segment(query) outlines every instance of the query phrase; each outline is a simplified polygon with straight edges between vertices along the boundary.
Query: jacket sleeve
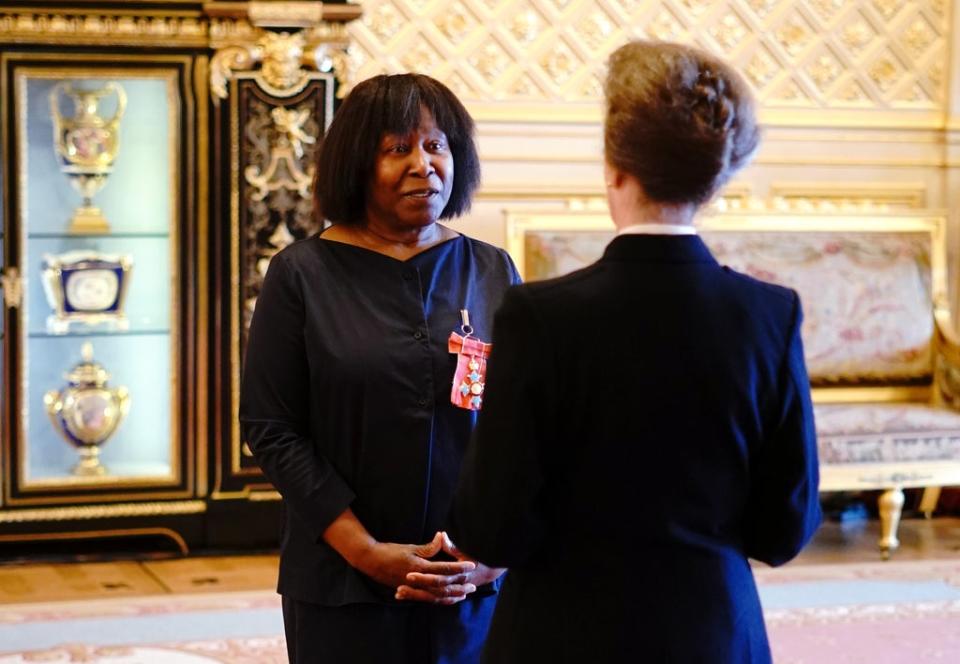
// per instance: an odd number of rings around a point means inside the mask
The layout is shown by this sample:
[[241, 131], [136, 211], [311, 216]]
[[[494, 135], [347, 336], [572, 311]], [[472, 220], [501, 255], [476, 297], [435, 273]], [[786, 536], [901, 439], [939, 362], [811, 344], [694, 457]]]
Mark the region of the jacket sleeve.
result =
[[304, 336], [304, 297], [293, 271], [282, 253], [272, 259], [257, 303], [249, 333], [241, 387], [240, 418], [242, 433], [261, 469], [315, 541], [319, 541], [328, 525], [353, 502], [354, 494], [329, 461], [320, 454], [310, 436], [309, 411], [311, 405], [308, 361]]
[[778, 406], [771, 435], [764, 440], [751, 462], [751, 485], [745, 528], [746, 555], [775, 566], [782, 564], [795, 557], [813, 535], [822, 518], [818, 494], [819, 477], [816, 436], [808, 377], [805, 365], [800, 329], [803, 316], [799, 298], [794, 292], [794, 308], [789, 339], [778, 379]]
[[546, 345], [549, 340], [542, 330], [531, 303], [521, 287], [509, 289], [494, 319], [492, 351], [484, 394], [484, 404], [462, 468], [449, 522], [450, 535], [460, 549], [488, 565], [498, 567], [520, 567], [533, 556], [541, 544], [544, 532], [542, 449], [553, 438], [552, 421], [544, 405], [551, 403], [554, 368]]

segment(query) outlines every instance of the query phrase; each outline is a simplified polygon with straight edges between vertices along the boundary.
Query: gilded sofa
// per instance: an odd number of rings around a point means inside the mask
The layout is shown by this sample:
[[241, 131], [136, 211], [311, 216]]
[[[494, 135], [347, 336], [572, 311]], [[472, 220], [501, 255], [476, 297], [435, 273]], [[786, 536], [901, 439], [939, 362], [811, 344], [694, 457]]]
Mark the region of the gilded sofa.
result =
[[[821, 471], [821, 491], [880, 489], [881, 552], [885, 559], [898, 545], [897, 533], [906, 487], [926, 487], [921, 507], [929, 516], [935, 507], [941, 486], [960, 485], [960, 351], [949, 313], [946, 285], [945, 221], [942, 217], [914, 215], [829, 216], [817, 215], [726, 214], [706, 218], [698, 224], [702, 236], [720, 262], [758, 278], [790, 286], [800, 292], [805, 310], [803, 333], [807, 363], [813, 389]], [[508, 247], [528, 280], [564, 273], [597, 259], [613, 232], [606, 216], [595, 212], [525, 213], [507, 215]]]

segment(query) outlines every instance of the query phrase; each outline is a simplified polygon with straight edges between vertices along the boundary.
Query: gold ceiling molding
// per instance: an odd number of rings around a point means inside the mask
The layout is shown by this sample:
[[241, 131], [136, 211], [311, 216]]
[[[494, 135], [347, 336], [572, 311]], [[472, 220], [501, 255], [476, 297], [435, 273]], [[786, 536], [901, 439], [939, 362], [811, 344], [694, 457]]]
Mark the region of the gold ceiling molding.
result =
[[822, 123], [824, 108], [858, 114], [875, 111], [895, 111], [901, 114], [939, 112], [944, 106], [949, 50], [949, 8], [945, 0], [918, 0], [906, 3], [895, 0], [578, 0], [366, 0], [363, 19], [349, 26], [351, 58], [359, 80], [380, 73], [417, 71], [439, 77], [486, 117], [508, 116], [515, 105], [534, 107], [562, 102], [566, 105], [598, 101], [606, 58], [619, 45], [632, 38], [657, 38], [693, 43], [725, 57], [739, 67], [751, 82], [764, 109], [786, 111], [792, 117], [815, 114]]
[[85, 520], [90, 519], [128, 517], [177, 515], [202, 513], [206, 511], [206, 502], [199, 500], [180, 501], [77, 506], [10, 510], [0, 513], [0, 523], [19, 523], [41, 521]]

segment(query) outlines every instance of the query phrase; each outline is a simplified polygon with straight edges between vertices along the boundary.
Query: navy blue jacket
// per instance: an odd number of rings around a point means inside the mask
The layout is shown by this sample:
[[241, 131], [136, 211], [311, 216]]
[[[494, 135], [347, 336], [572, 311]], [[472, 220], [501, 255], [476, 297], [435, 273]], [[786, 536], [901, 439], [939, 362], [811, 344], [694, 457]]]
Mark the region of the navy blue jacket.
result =
[[487, 644], [487, 663], [546, 662], [767, 663], [771, 656], [748, 556], [776, 566], [796, 556], [820, 523], [815, 433], [800, 334], [801, 308], [797, 293], [720, 267], [698, 236], [626, 235], [613, 240], [598, 263], [565, 277], [511, 288], [496, 316], [484, 408], [463, 468], [453, 507], [451, 534], [461, 549], [491, 565], [509, 567]]

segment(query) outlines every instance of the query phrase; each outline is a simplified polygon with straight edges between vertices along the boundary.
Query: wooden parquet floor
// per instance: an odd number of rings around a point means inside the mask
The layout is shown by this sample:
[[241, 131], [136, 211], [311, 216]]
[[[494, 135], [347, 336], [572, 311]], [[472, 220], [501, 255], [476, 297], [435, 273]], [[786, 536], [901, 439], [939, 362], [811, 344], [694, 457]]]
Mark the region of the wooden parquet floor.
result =
[[[165, 560], [58, 563], [23, 563], [0, 565], [0, 604], [78, 600], [88, 598], [126, 597], [191, 593], [269, 590], [275, 588], [277, 575], [277, 559], [275, 555], [238, 555], [234, 556], [198, 556]], [[876, 542], [879, 536], [879, 523], [874, 519], [844, 525], [829, 521], [824, 523], [811, 543], [791, 565], [872, 562], [880, 561]], [[932, 519], [912, 518], [903, 520], [899, 532], [901, 545], [894, 555], [895, 560], [939, 560], [960, 558], [960, 517], [940, 517]]]

